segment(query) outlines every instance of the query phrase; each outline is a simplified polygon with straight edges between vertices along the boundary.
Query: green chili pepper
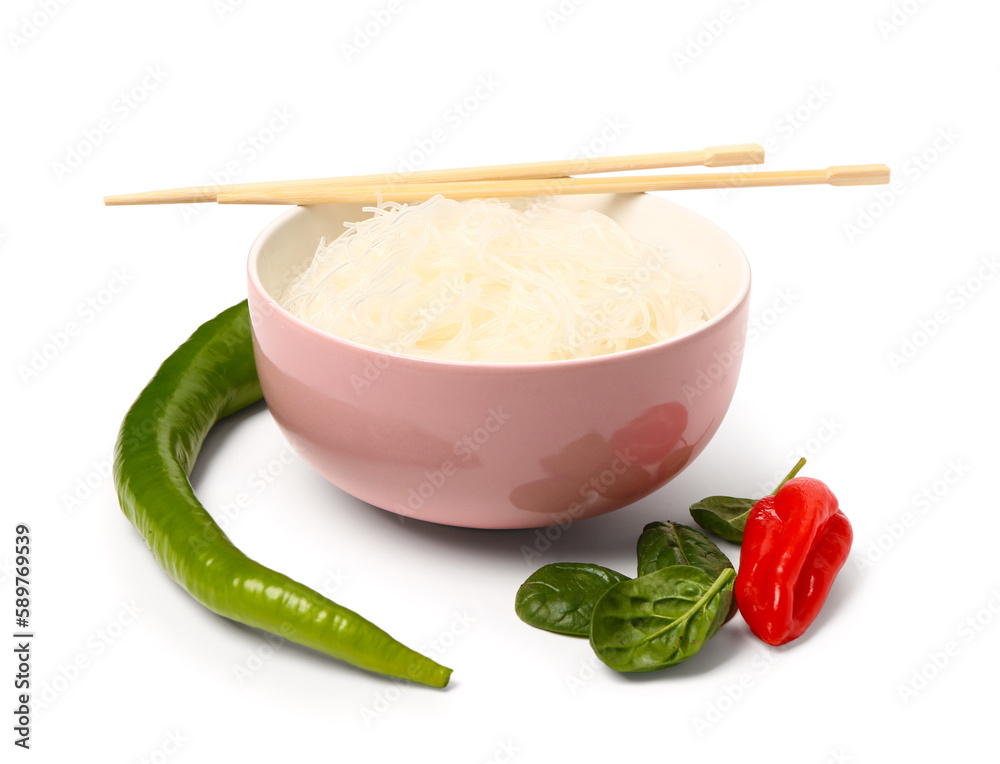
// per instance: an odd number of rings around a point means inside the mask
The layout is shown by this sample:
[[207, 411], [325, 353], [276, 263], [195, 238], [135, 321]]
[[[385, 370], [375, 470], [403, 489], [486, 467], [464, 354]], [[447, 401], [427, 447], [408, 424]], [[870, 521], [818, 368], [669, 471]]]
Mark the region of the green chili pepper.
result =
[[248, 306], [245, 300], [204, 324], [166, 360], [126, 414], [115, 446], [114, 481], [123, 512], [138, 530], [163, 569], [202, 605], [227, 618], [281, 635], [293, 641], [371, 671], [436, 687], [447, 686], [451, 670], [404, 646], [369, 621], [299, 583], [248, 558], [233, 545], [196, 498], [188, 478], [206, 434], [216, 422], [262, 398], [253, 356]]

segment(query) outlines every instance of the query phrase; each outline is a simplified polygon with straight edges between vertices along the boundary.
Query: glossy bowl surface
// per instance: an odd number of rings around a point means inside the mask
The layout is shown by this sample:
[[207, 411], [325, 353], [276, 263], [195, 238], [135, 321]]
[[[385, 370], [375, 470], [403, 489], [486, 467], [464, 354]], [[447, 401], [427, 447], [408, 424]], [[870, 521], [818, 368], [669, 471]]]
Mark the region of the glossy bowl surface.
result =
[[651, 194], [568, 196], [568, 203], [609, 214], [639, 238], [666, 249], [672, 269], [683, 277], [691, 276], [714, 317], [693, 333], [663, 343], [602, 357], [530, 364], [491, 364], [431, 360], [384, 352], [326, 334], [293, 317], [276, 303], [287, 283], [307, 266], [321, 236], [338, 236], [344, 222], [365, 218], [360, 205], [329, 205], [294, 208], [267, 227], [252, 245], [248, 266], [249, 297], [256, 362], [264, 395], [275, 420], [295, 450], [322, 475], [345, 492], [383, 509], [437, 523], [480, 528], [540, 527], [595, 516], [626, 506], [664, 485], [698, 456], [719, 426], [733, 397], [744, 347], [749, 303], [750, 269], [742, 250], [722, 229], [692, 211]]

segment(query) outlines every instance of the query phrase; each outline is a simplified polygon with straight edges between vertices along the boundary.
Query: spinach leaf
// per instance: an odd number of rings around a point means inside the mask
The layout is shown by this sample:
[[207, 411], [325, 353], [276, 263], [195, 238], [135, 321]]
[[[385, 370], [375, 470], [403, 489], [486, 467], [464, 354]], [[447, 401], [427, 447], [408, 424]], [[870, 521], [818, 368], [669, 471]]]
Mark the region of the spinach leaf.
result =
[[593, 609], [600, 597], [612, 586], [631, 579], [615, 571], [598, 565], [586, 563], [561, 562], [543, 566], [526, 580], [518, 590], [515, 600], [515, 612], [526, 623], [537, 628], [562, 634], [585, 637], [589, 636]]
[[[741, 544], [747, 516], [757, 500], [722, 496], [710, 496], [690, 506], [690, 512], [694, 520], [703, 528], [732, 543]], [[775, 495], [785, 483], [796, 476], [806, 463], [805, 458], [800, 458], [771, 494]]]
[[715, 634], [725, 621], [733, 598], [735, 571], [728, 567], [715, 577], [694, 566], [678, 565], [664, 568], [636, 579], [616, 584], [606, 591], [595, 606], [592, 618], [590, 642], [598, 657], [611, 668], [624, 672], [648, 672], [674, 665], [692, 656]]
[[[734, 567], [729, 559], [710, 538], [697, 529], [671, 522], [654, 522], [646, 525], [637, 543], [638, 575], [642, 576], [663, 568], [678, 565], [688, 565], [701, 569], [714, 579], [725, 570]], [[726, 617], [726, 621], [734, 617], [739, 607], [734, 597]]]
[[742, 544], [743, 532], [747, 517], [757, 500], [722, 496], [711, 496], [691, 505], [690, 510], [693, 519], [703, 528], [732, 543]]
[[717, 577], [724, 569], [734, 567], [727, 556], [704, 534], [699, 530], [672, 522], [653, 522], [646, 525], [637, 543], [638, 575], [642, 576], [663, 568], [678, 565], [688, 565], [702, 569], [713, 577]]

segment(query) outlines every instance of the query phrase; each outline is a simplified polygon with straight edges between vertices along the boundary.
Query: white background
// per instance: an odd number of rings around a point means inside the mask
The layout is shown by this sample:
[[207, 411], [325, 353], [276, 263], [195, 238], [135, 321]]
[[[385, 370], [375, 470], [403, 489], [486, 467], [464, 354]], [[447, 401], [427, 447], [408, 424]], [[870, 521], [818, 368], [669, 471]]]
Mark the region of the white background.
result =
[[[373, 761], [546, 762], [636, 756], [811, 762], [970, 758], [996, 724], [990, 683], [1000, 669], [1000, 579], [996, 551], [997, 301], [997, 27], [1000, 9], [990, 2], [838, 2], [611, 3], [307, 2], [185, 0], [169, 4], [9, 0], [2, 11], [2, 201], [0, 205], [7, 449], [0, 548], [3, 633], [12, 627], [14, 524], [32, 526], [32, 601], [34, 710], [30, 758], [41, 761], [369, 760]], [[106, 470], [119, 419], [160, 362], [199, 324], [244, 296], [244, 258], [256, 233], [281, 210], [265, 207], [102, 207], [102, 195], [226, 180], [245, 181], [398, 170], [405, 158], [424, 168], [656, 151], [762, 141], [776, 170], [884, 161], [894, 169], [895, 187], [758, 189], [675, 193], [671, 197], [716, 221], [742, 244], [754, 269], [752, 320], [758, 321], [731, 410], [711, 445], [679, 479], [631, 508], [571, 527], [530, 563], [521, 550], [542, 546], [535, 531], [478, 531], [407, 522], [345, 496], [292, 457], [262, 404], [213, 430], [193, 479], [200, 496], [246, 553], [353, 607], [413, 647], [433, 650], [456, 672], [447, 691], [399, 685], [291, 645], [272, 649], [262, 634], [211, 615], [164, 575], [119, 510]], [[813, 630], [786, 650], [767, 649], [738, 617], [683, 667], [640, 677], [618, 675], [596, 663], [586, 642], [532, 630], [512, 613], [516, 587], [540, 564], [560, 560], [595, 561], [632, 574], [634, 539], [650, 519], [687, 520], [687, 505], [708, 494], [757, 495], [800, 454], [838, 496], [856, 531], [855, 548]], [[1, 707], [14, 708], [13, 664], [6, 646]], [[223, 516], [241, 492], [252, 498], [246, 509]], [[9, 751], [14, 735], [9, 710], [0, 736]], [[52, 346], [72, 321], [77, 335]]]

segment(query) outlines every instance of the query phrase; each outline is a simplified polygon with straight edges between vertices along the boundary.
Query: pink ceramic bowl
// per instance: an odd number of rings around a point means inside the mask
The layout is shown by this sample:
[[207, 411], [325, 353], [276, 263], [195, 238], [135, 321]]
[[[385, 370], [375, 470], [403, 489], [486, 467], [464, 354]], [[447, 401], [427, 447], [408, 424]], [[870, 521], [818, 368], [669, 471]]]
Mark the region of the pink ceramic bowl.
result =
[[295, 450], [324, 477], [349, 494], [383, 509], [438, 523], [479, 528], [521, 528], [545, 526], [598, 515], [626, 506], [664, 485], [700, 453], [720, 425], [733, 396], [745, 342], [750, 284], [749, 264], [738, 245], [717, 226], [689, 210], [653, 195], [568, 196], [569, 204], [606, 213], [639, 238], [666, 249], [678, 275], [698, 277], [698, 288], [714, 317], [692, 334], [655, 345], [597, 358], [526, 364], [494, 364], [429, 360], [380, 351], [328, 335], [293, 317], [276, 303], [287, 283], [309, 263], [321, 236], [339, 236], [344, 222], [366, 218], [359, 205], [330, 205], [295, 208], [264, 229], [248, 256], [249, 296], [256, 363], [264, 395], [273, 416]]

